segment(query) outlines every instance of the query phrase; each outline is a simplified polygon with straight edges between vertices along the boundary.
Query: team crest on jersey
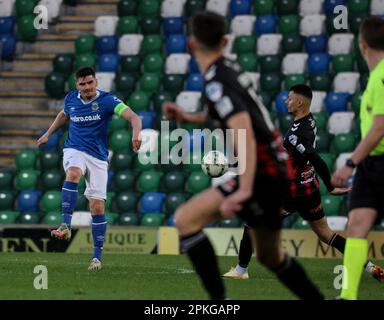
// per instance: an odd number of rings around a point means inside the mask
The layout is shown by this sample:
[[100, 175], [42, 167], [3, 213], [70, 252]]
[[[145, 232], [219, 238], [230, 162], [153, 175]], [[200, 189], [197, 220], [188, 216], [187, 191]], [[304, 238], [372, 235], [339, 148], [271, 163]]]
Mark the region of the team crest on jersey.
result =
[[214, 81], [209, 83], [206, 86], [206, 92], [207, 96], [212, 102], [216, 102], [220, 100], [223, 94], [223, 87], [221, 83]]
[[92, 107], [91, 107], [93, 111], [97, 111], [99, 108], [99, 107], [98, 103], [92, 103]]
[[288, 139], [290, 143], [294, 146], [296, 146], [298, 139], [298, 137], [297, 136], [292, 134], [292, 135], [289, 136]]

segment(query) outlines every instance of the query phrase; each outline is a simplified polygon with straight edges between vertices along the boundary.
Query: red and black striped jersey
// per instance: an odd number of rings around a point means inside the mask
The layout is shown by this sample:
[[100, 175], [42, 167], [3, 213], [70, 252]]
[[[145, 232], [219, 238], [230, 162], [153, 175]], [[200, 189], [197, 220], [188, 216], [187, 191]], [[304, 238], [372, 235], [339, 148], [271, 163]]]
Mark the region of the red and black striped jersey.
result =
[[240, 67], [236, 64], [224, 58], [220, 58], [210, 66], [205, 75], [205, 90], [203, 98], [208, 108], [208, 112], [211, 119], [219, 123], [217, 125], [223, 129], [228, 129], [227, 120], [236, 114], [244, 111], [248, 112], [250, 116], [255, 137], [257, 144], [257, 174], [272, 176], [280, 176], [285, 173], [285, 162], [288, 157], [284, 149], [282, 138], [275, 128], [271, 120], [268, 112], [257, 95], [254, 89], [250, 78], [245, 74], [240, 72]]
[[309, 159], [310, 154], [315, 152], [316, 131], [317, 130], [315, 121], [311, 113], [300, 119], [294, 121], [290, 129], [287, 133], [284, 139], [284, 146], [289, 155], [289, 161], [293, 170], [293, 176], [290, 180], [290, 189], [292, 197], [296, 197], [309, 195], [319, 189], [319, 183], [317, 179], [315, 170]]

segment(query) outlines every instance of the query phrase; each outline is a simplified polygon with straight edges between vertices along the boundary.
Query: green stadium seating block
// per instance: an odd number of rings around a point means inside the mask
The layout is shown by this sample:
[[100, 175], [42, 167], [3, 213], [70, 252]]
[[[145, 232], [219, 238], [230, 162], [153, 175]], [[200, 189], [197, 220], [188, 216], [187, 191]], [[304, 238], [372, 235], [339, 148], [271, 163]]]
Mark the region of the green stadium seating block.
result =
[[299, 34], [300, 20], [300, 16], [296, 14], [289, 14], [291, 15], [286, 15], [280, 16], [278, 24], [279, 31], [284, 37], [290, 35], [297, 35]]
[[131, 170], [123, 170], [125, 171], [120, 171], [116, 173], [115, 172], [113, 183], [115, 192], [128, 191], [134, 191], [136, 182], [136, 174]]
[[260, 69], [262, 73], [276, 72], [280, 72], [281, 70], [281, 66], [282, 58], [278, 55], [264, 55], [266, 56], [262, 56], [259, 58], [260, 64]]
[[12, 210], [14, 207], [14, 201], [15, 195], [13, 191], [9, 190], [0, 190], [0, 211], [8, 210]]
[[234, 218], [220, 220], [218, 226], [218, 227], [227, 228], [238, 228], [242, 226], [242, 222], [241, 219], [235, 216]]
[[281, 15], [285, 15], [294, 14], [298, 12], [298, 10], [299, 0], [277, 0], [276, 3], [277, 14], [280, 16]]
[[61, 190], [63, 181], [63, 172], [59, 170], [55, 169], [54, 169], [43, 172], [41, 176], [41, 181], [43, 189], [44, 190], [48, 191], [49, 190]]
[[188, 178], [187, 181], [186, 187], [188, 192], [192, 192], [190, 193], [196, 194], [210, 187], [211, 183], [211, 181], [210, 177], [206, 175], [201, 171], [193, 171]]
[[130, 131], [123, 129], [121, 130], [117, 130], [113, 132], [109, 140], [109, 144], [110, 148], [114, 151], [121, 151], [131, 147], [131, 142], [132, 136]]
[[250, 36], [243, 35], [235, 38], [234, 42], [233, 47], [234, 52], [239, 55], [242, 54], [250, 53], [255, 54], [256, 46], [256, 37], [252, 36]]
[[46, 152], [41, 152], [40, 157], [40, 167], [42, 171], [44, 171], [52, 169], [56, 169], [60, 167], [61, 163], [61, 159], [60, 155], [56, 152], [48, 151], [44, 151]]
[[302, 52], [303, 50], [303, 37], [298, 34], [288, 34], [284, 36], [283, 35], [282, 45], [282, 49], [285, 54], [290, 53]]
[[306, 230], [311, 228], [310, 223], [309, 225], [308, 221], [301, 219], [303, 218], [299, 216], [292, 226], [293, 229], [301, 229]]
[[118, 35], [131, 34], [137, 34], [139, 30], [139, 25], [138, 18], [135, 16], [125, 16], [119, 18], [117, 26], [116, 31]]
[[339, 54], [341, 55], [337, 55], [333, 56], [332, 61], [332, 70], [334, 74], [336, 74], [340, 72], [352, 72], [354, 69], [354, 60], [352, 55], [348, 54]]
[[332, 139], [332, 135], [327, 132], [328, 131], [323, 131], [319, 130], [318, 132], [317, 130], [316, 143], [316, 151], [321, 152], [328, 152], [330, 147], [330, 144]]
[[326, 163], [331, 173], [334, 171], [334, 167], [335, 161], [336, 156], [334, 154], [330, 153], [319, 153], [319, 155]]
[[93, 53], [96, 45], [96, 37], [93, 35], [79, 35], [75, 42], [75, 49], [76, 55], [88, 53]]
[[66, 80], [65, 76], [61, 73], [55, 72], [53, 72], [49, 74], [45, 77], [44, 85], [45, 83], [45, 90], [49, 96], [50, 97], [56, 99], [60, 99], [64, 97], [66, 92], [65, 91]]
[[115, 79], [115, 87], [118, 92], [123, 92], [125, 96], [129, 95], [135, 90], [136, 86], [136, 77], [133, 75], [129, 73], [118, 73]]
[[284, 79], [284, 88], [285, 90], [289, 90], [293, 85], [298, 84], [306, 84], [307, 80], [307, 76], [304, 74], [294, 74], [290, 75], [286, 75]]
[[143, 171], [140, 175], [138, 179], [138, 191], [143, 192], [155, 192], [159, 191], [160, 184], [161, 178], [163, 174], [162, 172], [150, 170], [151, 171]]
[[139, 225], [139, 219], [136, 213], [122, 213], [119, 217], [119, 225], [128, 226], [135, 226]]
[[273, 95], [279, 92], [281, 88], [281, 81], [280, 74], [276, 72], [271, 72], [273, 73], [267, 73], [261, 74], [260, 80], [260, 84], [261, 90]]
[[117, 9], [118, 15], [119, 17], [130, 16], [135, 16], [137, 13], [137, 1], [135, 0], [120, 0], [117, 5]]
[[137, 194], [133, 192], [129, 192], [125, 191], [118, 194], [114, 201], [115, 201], [115, 205], [118, 211], [121, 212], [137, 212], [137, 204], [138, 198]]
[[317, 91], [324, 91], [329, 92], [331, 87], [332, 80], [329, 74], [311, 74], [309, 77], [310, 87], [311, 85], [312, 90]]
[[344, 200], [344, 198], [340, 196], [327, 195], [323, 195], [325, 196], [322, 196], [322, 204], [325, 216], [338, 216], [340, 213], [342, 208], [342, 204]]
[[169, 171], [171, 172], [167, 172], [163, 178], [162, 183], [165, 192], [176, 192], [182, 190], [184, 190], [185, 180], [185, 176], [183, 172], [179, 171]]
[[158, 17], [160, 14], [160, 8], [161, 4], [157, 1], [151, 0], [141, 0], [139, 4], [138, 11], [138, 15], [141, 17]]
[[237, 61], [241, 67], [243, 71], [252, 72], [256, 72], [257, 70], [258, 65], [257, 56], [253, 53], [243, 53], [238, 56]]
[[80, 193], [79, 192], [77, 202], [76, 204], [75, 211], [87, 211], [88, 209], [88, 201], [84, 194]]
[[153, 34], [151, 35], [146, 35], [143, 40], [141, 46], [141, 53], [145, 56], [149, 54], [157, 53], [161, 53], [162, 52], [163, 44], [163, 37], [159, 34]]
[[38, 34], [37, 30], [34, 26], [35, 15], [33, 14], [29, 14], [31, 15], [25, 15], [17, 17], [17, 29], [19, 37], [20, 40], [28, 42], [33, 42], [35, 41]]
[[161, 91], [153, 95], [152, 101], [153, 103], [154, 109], [157, 113], [161, 113], [162, 111], [162, 104], [166, 101], [168, 101], [173, 102], [175, 98], [170, 92], [165, 91]]
[[61, 224], [62, 220], [62, 216], [61, 212], [47, 212], [49, 213], [45, 214], [42, 220], [42, 223], [50, 225], [57, 225]]
[[6, 210], [4, 211], [0, 211], [0, 224], [16, 224], [19, 217], [19, 212]]
[[[184, 203], [188, 200], [188, 195], [185, 193], [178, 192], [174, 192], [167, 194], [165, 201], [165, 208], [167, 215], [168, 216], [174, 213], [178, 207]], [[182, 192], [183, 189], [178, 190]]]
[[148, 213], [144, 215], [143, 215], [141, 219], [140, 224], [141, 226], [150, 227], [158, 227], [162, 225], [164, 220], [164, 215], [159, 213]]
[[160, 17], [145, 17], [141, 19], [141, 31], [143, 35], [149, 35], [156, 34], [160, 34], [161, 30], [161, 25], [162, 25]]
[[184, 84], [184, 79], [183, 75], [173, 74], [168, 74], [164, 76], [163, 83], [163, 89], [166, 91], [170, 92], [170, 93], [175, 95], [182, 91]]
[[61, 211], [61, 191], [48, 191], [43, 194], [43, 195], [40, 201], [40, 206], [41, 208], [44, 212]]
[[131, 107], [133, 111], [138, 112], [147, 111], [149, 110], [150, 100], [150, 96], [147, 92], [140, 90], [136, 91], [134, 91], [130, 96], [127, 104]]
[[312, 113], [312, 115], [316, 123], [318, 130], [322, 131], [326, 131], [327, 129], [328, 120], [329, 116], [327, 112], [318, 112], [316, 113]]
[[203, 11], [204, 11], [206, 3], [206, 1], [204, 0], [187, 0], [186, 4], [185, 5], [185, 13], [188, 18], [193, 16], [196, 12]]
[[354, 150], [356, 143], [356, 138], [354, 134], [353, 133], [349, 133], [347, 134], [340, 134], [336, 135], [332, 141], [330, 151], [336, 154], [351, 152]]
[[4, 190], [11, 189], [13, 181], [13, 174], [9, 171], [0, 171], [0, 190]]
[[77, 70], [84, 67], [90, 67], [95, 68], [97, 59], [95, 54], [91, 53], [84, 53], [82, 54], [76, 55], [75, 60], [75, 70]]
[[141, 63], [141, 57], [138, 55], [129, 55], [125, 56], [122, 56], [120, 62], [121, 73], [127, 73], [131, 75], [137, 75], [140, 73]]
[[[139, 89], [144, 92], [148, 94], [148, 96], [150, 96], [155, 92], [159, 90], [161, 83], [161, 78], [160, 74], [156, 73], [143, 73], [139, 80]], [[149, 105], [149, 100], [148, 103]]]
[[21, 213], [19, 217], [19, 222], [23, 224], [38, 224], [39, 222], [39, 215], [36, 213]]
[[25, 170], [23, 170], [18, 173], [15, 179], [15, 181], [16, 189], [25, 191], [26, 190], [36, 190], [38, 180], [39, 172], [35, 170], [29, 169]]
[[34, 9], [37, 4], [38, 1], [36, 0], [17, 0], [15, 4], [16, 14], [17, 17], [28, 16], [26, 15], [31, 15], [34, 13]]
[[254, 1], [253, 11], [256, 16], [274, 15], [275, 13], [275, 1], [273, 0], [257, 0], [259, 1]]
[[131, 168], [133, 160], [133, 156], [131, 152], [129, 150], [129, 146], [128, 148], [121, 151], [114, 152], [113, 156], [112, 157], [112, 166], [113, 170], [118, 171], [129, 169]]
[[19, 171], [29, 169], [35, 169], [36, 167], [38, 154], [35, 150], [27, 149], [22, 149], [16, 156], [16, 166], [18, 170]]

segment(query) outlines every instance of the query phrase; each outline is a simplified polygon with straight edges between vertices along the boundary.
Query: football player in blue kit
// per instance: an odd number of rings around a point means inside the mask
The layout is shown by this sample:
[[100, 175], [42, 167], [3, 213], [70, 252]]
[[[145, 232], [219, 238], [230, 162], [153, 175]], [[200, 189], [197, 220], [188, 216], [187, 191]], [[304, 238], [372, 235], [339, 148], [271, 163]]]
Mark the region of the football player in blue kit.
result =
[[39, 138], [37, 143], [39, 147], [48, 141], [51, 135], [69, 121], [69, 129], [68, 136], [65, 142], [63, 152], [63, 165], [66, 175], [65, 181], [62, 188], [62, 213], [63, 221], [59, 228], [51, 232], [51, 236], [60, 239], [69, 240], [71, 236], [71, 221], [73, 212], [76, 206], [78, 194], [78, 184], [81, 177], [85, 176], [86, 189], [84, 194], [89, 201], [92, 218], [92, 231], [94, 246], [94, 254], [88, 270], [101, 270], [101, 257], [107, 226], [107, 221], [105, 215], [105, 203], [107, 192], [108, 168], [108, 126], [113, 115], [116, 114], [130, 122], [133, 130], [132, 141], [132, 147], [135, 152], [139, 150], [141, 143], [140, 135], [141, 127], [141, 118], [119, 99], [109, 93], [97, 89], [98, 82], [93, 69], [89, 67], [85, 67], [76, 72], [76, 85], [77, 89], [68, 93], [64, 100], [64, 110], [60, 111], [56, 118], [44, 135]]

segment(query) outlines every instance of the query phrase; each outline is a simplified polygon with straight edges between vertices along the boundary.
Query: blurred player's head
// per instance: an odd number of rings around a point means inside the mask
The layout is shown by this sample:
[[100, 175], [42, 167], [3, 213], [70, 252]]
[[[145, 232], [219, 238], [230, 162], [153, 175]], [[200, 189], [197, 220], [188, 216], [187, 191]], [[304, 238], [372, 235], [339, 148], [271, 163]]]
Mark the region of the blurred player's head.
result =
[[191, 35], [189, 39], [189, 47], [192, 52], [196, 55], [202, 53], [221, 54], [227, 43], [225, 36], [227, 28], [225, 18], [222, 16], [212, 12], [201, 12], [193, 16], [190, 22]]
[[312, 91], [310, 87], [304, 84], [299, 84], [295, 85], [290, 88], [288, 97], [286, 101], [287, 106], [289, 114], [290, 113], [295, 114], [299, 112], [308, 112], [311, 104], [312, 96]]
[[364, 20], [360, 27], [359, 47], [362, 55], [366, 61], [369, 67], [371, 61], [377, 56], [377, 54], [384, 55], [384, 20], [379, 17], [375, 16], [371, 16]]
[[75, 75], [76, 79], [76, 86], [77, 88], [80, 92], [81, 97], [86, 100], [92, 99], [96, 95], [97, 81], [94, 69], [90, 67], [85, 67], [78, 70]]

